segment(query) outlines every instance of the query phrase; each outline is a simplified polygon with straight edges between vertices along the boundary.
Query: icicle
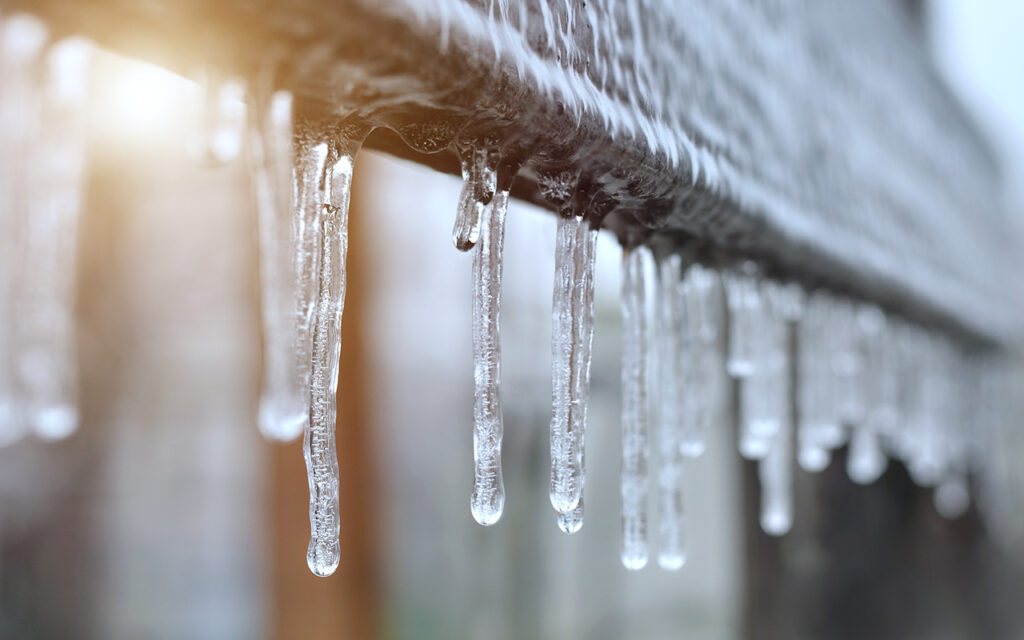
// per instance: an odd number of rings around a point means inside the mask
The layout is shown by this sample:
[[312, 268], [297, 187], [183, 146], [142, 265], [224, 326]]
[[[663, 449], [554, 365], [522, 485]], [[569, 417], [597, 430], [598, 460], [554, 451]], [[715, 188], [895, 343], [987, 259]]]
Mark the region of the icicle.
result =
[[933, 500], [936, 509], [941, 516], [948, 519], [955, 519], [961, 517], [968, 509], [970, 505], [970, 495], [965, 477], [959, 473], [954, 473], [939, 484], [934, 493]]
[[307, 553], [307, 562], [314, 575], [327, 576], [334, 572], [340, 559], [337, 455], [335, 446], [336, 402], [340, 353], [341, 323], [345, 297], [348, 213], [354, 156], [368, 131], [364, 129], [346, 131], [335, 143], [323, 180], [324, 198], [320, 220], [321, 246], [318, 259], [318, 289], [313, 326], [310, 417], [304, 440], [304, 451], [309, 476], [311, 539]]
[[626, 569], [637, 570], [643, 568], [648, 560], [647, 520], [648, 472], [648, 449], [647, 434], [650, 409], [647, 396], [648, 378], [648, 322], [646, 304], [648, 283], [645, 271], [652, 258], [648, 247], [640, 246], [624, 254], [622, 290], [623, 343], [622, 360], [622, 465], [621, 474], [622, 528], [623, 534], [621, 558]]
[[33, 146], [28, 173], [28, 198], [24, 212], [24, 254], [17, 305], [17, 323], [18, 370], [29, 425], [37, 436], [46, 439], [65, 438], [77, 428], [79, 419], [77, 403], [77, 367], [74, 313], [78, 229], [83, 187], [86, 126], [84, 116], [91, 48], [84, 40], [70, 39], [59, 42], [50, 49], [46, 59], [46, 80], [40, 96], [38, 140]]
[[500, 396], [500, 325], [499, 320], [501, 296], [502, 258], [505, 220], [508, 201], [508, 191], [501, 191], [483, 211], [482, 228], [473, 258], [474, 287], [473, 302], [473, 337], [475, 396], [474, 405], [474, 486], [471, 501], [472, 516], [480, 524], [486, 526], [495, 524], [501, 517], [505, 499], [501, 465], [503, 426]]
[[21, 390], [18, 370], [19, 350], [22, 342], [18, 334], [25, 325], [24, 312], [17, 298], [24, 291], [31, 292], [31, 288], [18, 285], [19, 276], [28, 270], [24, 263], [29, 255], [24, 244], [33, 196], [28, 186], [33, 182], [29, 172], [32, 163], [26, 161], [38, 147], [35, 137], [40, 125], [38, 66], [40, 56], [49, 36], [43, 24], [34, 18], [16, 14], [0, 21], [0, 158], [0, 447], [20, 438], [26, 432], [25, 395]]
[[847, 472], [851, 480], [859, 484], [871, 484], [885, 471], [887, 460], [881, 448], [880, 435], [885, 426], [887, 408], [884, 403], [886, 391], [881, 387], [889, 382], [885, 374], [885, 351], [880, 348], [885, 319], [881, 311], [875, 307], [865, 306], [857, 313], [857, 327], [859, 331], [860, 350], [864, 357], [863, 372], [860, 378], [865, 407], [865, 416], [861, 423], [853, 427], [847, 459]]
[[658, 408], [655, 414], [657, 421], [657, 485], [659, 530], [658, 545], [658, 563], [663, 569], [676, 570], [685, 562], [684, 505], [682, 470], [681, 434], [684, 420], [688, 418], [684, 400], [690, 394], [686, 386], [685, 372], [692, 364], [689, 326], [692, 320], [685, 312], [685, 297], [682, 258], [674, 254], [660, 261], [658, 274], [659, 294], [655, 301], [658, 313], [655, 319], [654, 361], [660, 365], [657, 369], [657, 385], [650, 383], [649, 388], [659, 387], [651, 404]]
[[756, 406], [764, 411], [763, 417], [756, 417], [759, 422], [772, 425], [772, 432], [757, 431], [757, 422], [749, 422], [749, 437], [762, 440], [768, 445], [764, 458], [760, 460], [758, 469], [762, 492], [760, 521], [763, 530], [770, 535], [782, 535], [791, 529], [793, 517], [792, 475], [793, 459], [793, 418], [791, 408], [791, 384], [792, 374], [789, 357], [790, 337], [790, 323], [798, 319], [801, 313], [798, 289], [766, 282], [764, 307], [768, 310], [761, 328], [766, 347], [761, 348], [755, 372], [747, 381], [752, 383], [764, 377], [768, 380], [755, 389], [764, 396]]
[[468, 251], [477, 243], [481, 230], [481, 221], [484, 208], [494, 196], [496, 187], [497, 167], [493, 152], [485, 146], [474, 146], [461, 152], [462, 162], [463, 187], [460, 195], [456, 219], [453, 231], [453, 243], [459, 251]]
[[830, 298], [818, 293], [809, 297], [799, 326], [797, 376], [797, 400], [799, 409], [798, 440], [798, 460], [802, 468], [810, 472], [819, 472], [826, 468], [831, 460], [831, 450], [841, 439], [841, 428], [835, 417], [834, 405], [835, 387], [830, 362], [828, 339], [830, 328]]
[[729, 375], [735, 378], [745, 378], [753, 373], [757, 357], [754, 352], [756, 348], [756, 339], [760, 332], [760, 327], [756, 324], [761, 305], [761, 300], [757, 285], [757, 265], [747, 260], [736, 269], [727, 271], [724, 280], [730, 317], [729, 328], [729, 348], [726, 368]]
[[224, 164], [235, 159], [241, 151], [243, 135], [245, 128], [245, 88], [239, 81], [226, 79], [220, 76], [213, 70], [207, 69], [202, 76], [202, 83], [204, 94], [202, 133], [194, 155], [201, 160], [214, 165]]
[[844, 299], [835, 299], [831, 307], [831, 329], [833, 348], [831, 361], [836, 383], [836, 407], [837, 417], [841, 424], [847, 427], [853, 427], [861, 423], [865, 413], [863, 392], [864, 361], [862, 349], [861, 331], [858, 325], [858, 313], [853, 303]]
[[296, 258], [292, 204], [293, 172], [292, 95], [286, 92], [274, 92], [268, 82], [255, 90], [250, 109], [247, 148], [255, 195], [259, 244], [259, 259], [263, 340], [263, 367], [258, 422], [263, 435], [272, 440], [289, 441], [302, 434], [308, 419], [308, 384], [299, 376], [303, 369], [296, 364], [296, 343], [300, 320], [297, 316]]
[[720, 289], [717, 272], [694, 263], [685, 272], [683, 288], [685, 299], [683, 315], [685, 319], [686, 336], [681, 339], [682, 346], [681, 357], [682, 386], [677, 390], [683, 406], [680, 452], [686, 457], [693, 458], [701, 456], [706, 447], [706, 436], [715, 417], [722, 390], [720, 348], [718, 328], [721, 322], [719, 316], [721, 304]]
[[585, 472], [583, 464], [593, 330], [593, 274], [597, 232], [585, 218], [574, 216], [561, 216], [558, 221], [552, 320], [552, 364], [553, 398], [551, 429], [551, 473], [550, 500], [557, 512], [567, 514], [574, 511], [582, 494]]
[[781, 381], [787, 361], [787, 328], [781, 314], [778, 285], [767, 281], [756, 289], [759, 302], [745, 310], [744, 317], [754, 334], [749, 340], [749, 353], [752, 363], [740, 384], [741, 418], [738, 446], [741, 454], [744, 458], [759, 460], [768, 455], [772, 440], [778, 432], [784, 418], [786, 397], [782, 395], [785, 388]]

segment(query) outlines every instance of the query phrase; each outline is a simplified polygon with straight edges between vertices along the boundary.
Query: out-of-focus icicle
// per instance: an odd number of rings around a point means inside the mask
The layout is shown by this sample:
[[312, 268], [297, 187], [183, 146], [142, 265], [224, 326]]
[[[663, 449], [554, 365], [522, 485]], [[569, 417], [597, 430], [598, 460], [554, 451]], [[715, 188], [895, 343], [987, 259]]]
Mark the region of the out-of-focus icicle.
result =
[[757, 364], [762, 365], [749, 380], [753, 382], [764, 375], [771, 381], [758, 391], [766, 395], [757, 406], [765, 409], [765, 416], [759, 419], [774, 424], [774, 432], [764, 437], [751, 425], [750, 429], [752, 438], [765, 438], [768, 446], [764, 458], [760, 460], [758, 470], [762, 493], [760, 522], [763, 530], [770, 535], [783, 535], [791, 529], [793, 518], [793, 493], [792, 480], [793, 456], [792, 373], [790, 362], [791, 323], [798, 320], [801, 314], [802, 298], [800, 290], [793, 286], [783, 286], [766, 282], [764, 306], [767, 312], [762, 326], [763, 338], [770, 346], [764, 350]]
[[887, 355], [881, 347], [885, 321], [884, 315], [878, 307], [864, 306], [857, 313], [857, 339], [863, 359], [861, 381], [864, 410], [863, 421], [853, 426], [847, 459], [847, 472], [851, 480], [859, 484], [871, 484], [884, 472], [887, 462], [880, 440], [888, 419], [888, 409], [885, 405], [886, 392], [881, 385], [890, 383], [885, 374], [886, 366], [885, 360]]
[[317, 262], [318, 288], [314, 315], [312, 345], [310, 418], [304, 440], [304, 451], [309, 479], [311, 538], [307, 553], [307, 565], [316, 576], [327, 576], [334, 572], [340, 559], [338, 472], [335, 441], [336, 403], [341, 342], [341, 323], [345, 297], [348, 213], [354, 157], [369, 130], [361, 125], [354, 125], [333, 133], [327, 168], [323, 177], [324, 200], [320, 217], [320, 249]]
[[45, 79], [40, 95], [37, 138], [29, 155], [28, 194], [24, 216], [24, 251], [16, 305], [19, 329], [17, 333], [18, 369], [28, 422], [35, 434], [44, 439], [65, 438], [77, 428], [79, 419], [77, 403], [77, 366], [74, 311], [79, 221], [82, 204], [86, 134], [85, 106], [92, 46], [80, 39], [69, 39], [53, 44], [45, 59]]
[[39, 104], [39, 59], [49, 35], [41, 22], [25, 14], [0, 18], [0, 140], [0, 267], [0, 447], [24, 436], [27, 427], [23, 393], [20, 387], [18, 367], [20, 339], [17, 334], [22, 328], [20, 304], [16, 299], [23, 289], [17, 283], [28, 254], [24, 245], [27, 224], [33, 197], [30, 191], [30, 162], [40, 121]]
[[650, 406], [648, 399], [648, 372], [649, 334], [647, 304], [649, 281], [648, 268], [653, 259], [649, 248], [641, 245], [624, 254], [621, 304], [623, 328], [622, 363], [622, 451], [621, 484], [622, 514], [622, 543], [621, 560], [626, 569], [637, 570], [646, 566], [648, 559], [648, 524], [647, 501], [649, 481], [648, 472], [648, 431]]
[[475, 390], [473, 443], [474, 449], [474, 485], [471, 500], [471, 513], [479, 524], [486, 526], [495, 524], [502, 515], [505, 498], [501, 464], [503, 429], [503, 422], [500, 395], [500, 315], [502, 261], [505, 221], [509, 196], [507, 190], [497, 194], [483, 212], [481, 230], [473, 257], [473, 345]]
[[797, 430], [798, 453], [797, 457], [801, 467], [806, 471], [819, 472], [826, 468], [832, 457], [831, 451], [840, 439], [841, 428], [835, 415], [835, 384], [830, 361], [829, 333], [830, 329], [830, 298], [821, 293], [815, 293], [808, 298], [798, 331], [797, 399], [799, 419]]
[[484, 145], [475, 145], [460, 151], [462, 168], [463, 186], [460, 194], [456, 218], [453, 230], [453, 243], [459, 251], [469, 251], [477, 242], [480, 236], [484, 207], [489, 204], [495, 193], [497, 181], [497, 161], [493, 150]]
[[787, 359], [786, 326], [781, 314], [780, 288], [774, 283], [765, 281], [754, 289], [759, 299], [756, 304], [750, 304], [742, 313], [742, 322], [747, 322], [754, 335], [748, 338], [751, 362], [747, 375], [742, 378], [740, 383], [741, 419], [738, 444], [740, 453], [744, 458], [759, 460], [768, 455], [774, 438], [780, 429], [786, 410], [783, 406], [785, 399], [783, 394], [786, 389], [780, 380], [785, 373]]
[[753, 373], [757, 356], [755, 352], [760, 329], [758, 322], [762, 303], [758, 287], [758, 268], [755, 263], [747, 261], [740, 264], [737, 268], [726, 271], [723, 280], [725, 287], [730, 318], [729, 327], [729, 348], [727, 357], [726, 368], [730, 376], [739, 379], [745, 378]]
[[720, 287], [717, 272], [698, 264], [692, 264], [685, 271], [683, 288], [685, 299], [684, 312], [686, 335], [681, 338], [681, 383], [677, 391], [682, 402], [682, 429], [679, 446], [684, 457], [694, 458], [699, 456], [705, 451], [707, 434], [716, 415], [722, 395], [722, 364], [718, 328], [721, 324], [720, 311], [721, 306]]
[[[293, 165], [292, 96], [289, 92], [274, 91], [269, 78], [261, 78], [255, 83], [249, 114], [247, 149], [255, 196], [259, 245], [263, 351], [263, 368], [258, 420], [259, 427], [264, 436], [272, 440], [289, 441], [302, 434], [309, 417], [308, 382], [300, 377], [304, 369], [296, 364], [296, 345], [301, 321], [297, 314], [296, 252], [293, 214]], [[308, 358], [308, 347], [301, 352]]]
[[577, 511], [585, 479], [584, 457], [587, 408], [589, 400], [590, 372], [593, 332], [593, 312], [594, 290], [593, 275], [597, 232], [586, 218], [575, 216], [559, 216], [556, 238], [556, 248], [552, 319], [552, 362], [553, 398], [551, 429], [551, 469], [550, 500], [555, 509], [564, 516], [574, 515], [570, 518], [560, 518], [568, 523], [582, 520], [582, 511]]
[[657, 471], [658, 538], [658, 564], [665, 570], [678, 570], [685, 562], [684, 498], [682, 482], [682, 457], [681, 446], [683, 422], [689, 418], [684, 401], [692, 397], [686, 387], [686, 371], [692, 365], [689, 324], [694, 320], [686, 312], [682, 257], [673, 253], [659, 262], [658, 279], [659, 291], [655, 303], [658, 313], [655, 319], [656, 339], [652, 341], [656, 353], [653, 357], [658, 366], [657, 373], [657, 390], [656, 405]]
[[227, 163], [235, 159], [241, 151], [245, 128], [245, 87], [240, 81], [223, 77], [210, 68], [202, 74], [202, 84], [204, 95], [201, 135], [195, 145], [194, 156], [203, 161], [215, 165]]

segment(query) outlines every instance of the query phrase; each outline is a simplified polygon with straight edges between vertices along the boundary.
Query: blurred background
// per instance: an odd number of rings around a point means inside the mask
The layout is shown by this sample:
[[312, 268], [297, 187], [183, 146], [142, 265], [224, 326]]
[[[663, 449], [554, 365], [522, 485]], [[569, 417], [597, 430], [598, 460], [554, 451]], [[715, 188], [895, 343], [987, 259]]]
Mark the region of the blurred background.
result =
[[[151, 66], [99, 52], [90, 96], [87, 195], [82, 225], [77, 310], [82, 426], [72, 438], [52, 444], [27, 439], [0, 450], [0, 638], [703, 638], [1023, 638], [1024, 550], [1012, 524], [995, 533], [973, 510], [954, 522], [936, 516], [929, 491], [916, 488], [896, 462], [877, 484], [857, 488], [846, 479], [841, 455], [821, 476], [797, 471], [796, 528], [782, 539], [767, 538], [757, 526], [756, 469], [738, 458], [726, 414], [705, 455], [686, 468], [689, 556], [684, 570], [627, 572], [619, 564], [619, 248], [609, 235], [599, 241], [586, 523], [575, 537], [559, 533], [547, 496], [551, 292], [555, 219], [547, 213], [514, 201], [508, 219], [503, 317], [506, 511], [498, 526], [482, 529], [470, 517], [472, 377], [470, 333], [470, 257], [451, 248], [450, 231], [460, 185], [457, 179], [371, 152], [359, 155], [352, 203], [348, 293], [343, 328], [338, 441], [341, 475], [342, 563], [334, 577], [314, 578], [303, 560], [308, 539], [307, 488], [300, 443], [273, 446], [260, 439], [255, 422], [260, 361], [256, 242], [248, 173], [242, 160], [211, 168], [193, 160], [188, 148], [202, 124], [202, 91], [195, 83]], [[1024, 203], [1024, 48], [1019, 39], [1024, 3], [1008, 0], [935, 0], [917, 4], [940, 66], [1005, 159], [1009, 199]]]

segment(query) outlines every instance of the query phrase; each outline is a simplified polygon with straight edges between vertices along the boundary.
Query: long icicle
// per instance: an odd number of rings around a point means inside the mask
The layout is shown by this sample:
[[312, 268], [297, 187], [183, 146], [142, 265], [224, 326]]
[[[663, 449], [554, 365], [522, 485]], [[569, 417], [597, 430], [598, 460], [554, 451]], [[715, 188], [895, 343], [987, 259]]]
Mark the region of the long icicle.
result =
[[689, 328], [695, 319], [686, 313], [686, 299], [682, 259], [677, 253], [659, 261], [658, 283], [660, 291], [656, 301], [659, 312], [656, 318], [656, 341], [659, 382], [659, 406], [657, 429], [658, 565], [665, 570], [678, 570], [685, 562], [685, 520], [683, 487], [682, 435], [684, 424], [690, 417], [685, 403], [693, 398], [687, 387], [687, 370], [692, 364], [691, 336]]
[[686, 328], [687, 335], [681, 339], [685, 347], [683, 357], [689, 364], [682, 372], [683, 385], [679, 392], [683, 399], [682, 432], [680, 438], [680, 451], [687, 458], [697, 458], [705, 451], [707, 434], [715, 417], [721, 395], [722, 376], [718, 335], [720, 298], [716, 272], [699, 264], [693, 264], [687, 268], [684, 277], [684, 284]]
[[475, 391], [474, 396], [474, 484], [471, 499], [471, 513], [479, 524], [486, 526], [495, 524], [502, 515], [505, 497], [501, 465], [503, 426], [500, 392], [500, 318], [502, 263], [505, 221], [509, 195], [506, 190], [494, 195], [490, 204], [484, 208], [479, 237], [473, 257], [473, 346]]
[[84, 175], [86, 124], [84, 118], [92, 46], [83, 40], [68, 39], [51, 46], [46, 59], [46, 80], [41, 97], [39, 138], [32, 155], [29, 210], [26, 221], [26, 258], [18, 315], [22, 324], [19, 365], [29, 424], [36, 435], [45, 439], [67, 438], [79, 424], [77, 363], [74, 312], [76, 289], [76, 261]]
[[338, 135], [323, 181], [325, 195], [320, 219], [321, 241], [318, 263], [319, 284], [313, 328], [311, 382], [310, 419], [304, 438], [304, 450], [309, 478], [311, 538], [307, 553], [307, 565], [316, 576], [327, 576], [334, 572], [340, 560], [338, 467], [335, 441], [336, 403], [341, 342], [341, 323], [345, 297], [348, 213], [354, 157], [368, 130], [361, 128], [348, 130]]
[[293, 171], [292, 95], [287, 92], [275, 92], [267, 81], [265, 86], [256, 86], [249, 112], [247, 149], [255, 196], [258, 234], [263, 348], [263, 365], [258, 424], [263, 436], [276, 441], [289, 441], [302, 434], [308, 419], [308, 386], [300, 376], [302, 369], [297, 366], [295, 347], [300, 323], [296, 315], [296, 258], [292, 204]]
[[648, 526], [647, 501], [649, 481], [648, 474], [648, 443], [647, 438], [650, 409], [647, 396], [648, 376], [648, 320], [646, 308], [647, 279], [645, 270], [651, 259], [650, 249], [641, 245], [624, 254], [621, 307], [623, 328], [622, 363], [622, 456], [621, 479], [622, 519], [622, 540], [621, 561], [627, 569], [638, 570], [646, 566], [648, 559]]
[[25, 269], [23, 265], [27, 256], [23, 240], [29, 213], [29, 163], [22, 161], [30, 155], [39, 120], [37, 70], [40, 54], [48, 39], [46, 28], [36, 19], [21, 14], [0, 19], [0, 81], [4, 89], [0, 93], [0, 143], [4, 151], [0, 155], [0, 446], [16, 441], [26, 433], [24, 398], [18, 373], [19, 346], [21, 342], [18, 335], [24, 323], [14, 312], [20, 306], [15, 299], [23, 287], [18, 286], [18, 278]]
[[597, 229], [586, 218], [581, 218], [575, 229], [576, 238], [573, 254], [575, 269], [572, 302], [573, 333], [575, 338], [571, 362], [570, 429], [579, 451], [580, 487], [580, 498], [572, 511], [559, 515], [558, 524], [562, 531], [568, 534], [576, 533], [582, 528], [584, 513], [584, 495], [586, 480], [586, 449], [585, 442], [590, 391], [590, 374], [593, 340], [594, 292], [594, 270], [596, 258]]

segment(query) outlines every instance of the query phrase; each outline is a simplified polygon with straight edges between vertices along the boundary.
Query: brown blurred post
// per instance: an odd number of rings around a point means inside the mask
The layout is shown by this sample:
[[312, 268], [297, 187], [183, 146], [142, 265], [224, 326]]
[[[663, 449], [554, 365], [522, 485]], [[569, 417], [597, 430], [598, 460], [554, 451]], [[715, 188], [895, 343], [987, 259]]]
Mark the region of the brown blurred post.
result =
[[268, 476], [270, 550], [270, 601], [269, 626], [271, 638], [326, 638], [370, 640], [379, 636], [377, 519], [373, 503], [376, 495], [374, 461], [368, 413], [368, 359], [365, 344], [368, 329], [364, 315], [371, 289], [366, 278], [366, 252], [374, 249], [365, 231], [367, 213], [362, 207], [362, 194], [371, 182], [362, 176], [357, 162], [351, 199], [346, 301], [343, 322], [338, 401], [337, 443], [340, 475], [341, 562], [336, 574], [327, 578], [315, 578], [306, 566], [305, 555], [309, 539], [308, 490], [301, 443], [273, 447], [269, 457]]

